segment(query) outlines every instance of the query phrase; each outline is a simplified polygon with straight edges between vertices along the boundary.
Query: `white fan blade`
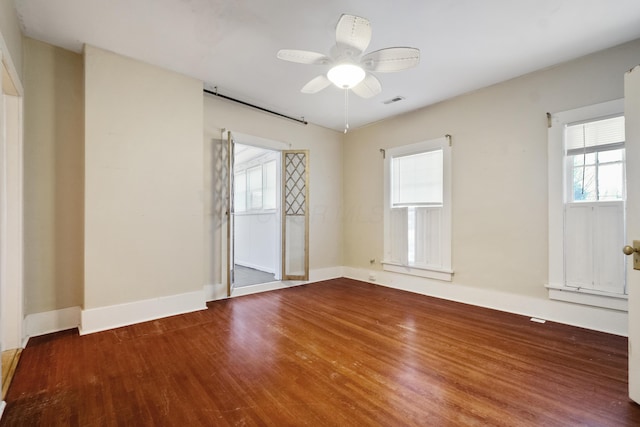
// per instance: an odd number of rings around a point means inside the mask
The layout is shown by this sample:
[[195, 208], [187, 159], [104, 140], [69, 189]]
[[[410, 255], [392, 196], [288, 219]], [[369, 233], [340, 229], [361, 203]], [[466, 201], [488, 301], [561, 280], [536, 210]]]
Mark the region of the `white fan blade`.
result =
[[370, 98], [380, 93], [382, 90], [381, 84], [377, 78], [371, 74], [367, 74], [367, 75], [363, 81], [351, 89], [355, 94], [363, 98]]
[[323, 75], [321, 75], [316, 77], [307, 83], [301, 90], [302, 93], [306, 93], [311, 94], [316, 93], [324, 89], [332, 83]]
[[277, 52], [277, 58], [279, 59], [298, 63], [307, 64], [322, 65], [330, 63], [330, 58], [323, 54], [315, 52], [301, 50], [283, 49]]
[[371, 38], [371, 28], [370, 23], [367, 19], [356, 16], [343, 14], [338, 21], [336, 28], [336, 45], [340, 48], [346, 48], [347, 51], [351, 51], [356, 56], [360, 55], [369, 45]]
[[380, 72], [394, 72], [404, 70], [418, 65], [420, 60], [420, 49], [404, 47], [393, 47], [375, 51], [365, 55], [361, 58], [361, 63], [366, 70]]

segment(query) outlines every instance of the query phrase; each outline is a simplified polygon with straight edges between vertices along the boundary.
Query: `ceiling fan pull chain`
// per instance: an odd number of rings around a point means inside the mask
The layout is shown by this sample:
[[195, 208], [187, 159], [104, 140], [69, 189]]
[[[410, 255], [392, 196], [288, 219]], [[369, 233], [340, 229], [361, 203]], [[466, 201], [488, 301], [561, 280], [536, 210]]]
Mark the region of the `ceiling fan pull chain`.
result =
[[344, 133], [346, 134], [349, 128], [348, 119], [348, 95], [349, 89], [347, 88], [344, 89], [345, 95], [345, 124]]

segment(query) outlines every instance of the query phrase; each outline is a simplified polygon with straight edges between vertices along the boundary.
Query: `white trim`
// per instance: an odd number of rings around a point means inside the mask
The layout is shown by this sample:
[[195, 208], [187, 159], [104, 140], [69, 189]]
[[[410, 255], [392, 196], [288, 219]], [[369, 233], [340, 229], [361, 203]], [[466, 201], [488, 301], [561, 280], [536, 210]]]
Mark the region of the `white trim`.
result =
[[203, 290], [205, 301], [210, 302], [208, 301], [213, 301], [227, 298], [226, 291], [226, 286], [221, 283], [216, 284], [208, 284], [204, 285]]
[[24, 93], [24, 88], [21, 81], [20, 76], [16, 68], [5, 40], [1, 32], [0, 33], [0, 59], [4, 65], [8, 73], [17, 92], [18, 96], [22, 97]]
[[451, 282], [453, 275], [453, 271], [434, 268], [430, 268], [411, 266], [407, 266], [383, 261], [382, 264], [385, 271], [417, 276], [427, 278]]
[[26, 333], [26, 338], [32, 337], [74, 328], [80, 326], [81, 312], [80, 306], [76, 306], [57, 310], [37, 313], [27, 315], [24, 321], [24, 329]]
[[83, 335], [157, 319], [206, 309], [204, 290], [185, 293], [115, 305], [82, 310], [79, 332]]
[[344, 267], [340, 266], [336, 266], [334, 267], [330, 267], [319, 269], [314, 269], [310, 271], [309, 280], [305, 283], [312, 283], [321, 281], [334, 279], [344, 277]]
[[231, 130], [232, 135], [235, 142], [244, 145], [248, 145], [256, 147], [263, 148], [275, 151], [280, 151], [287, 150], [291, 148], [291, 143], [264, 138], [249, 134], [245, 134]]
[[559, 285], [544, 285], [548, 290], [549, 299], [551, 299], [592, 306], [601, 307], [627, 312], [628, 310], [628, 295], [616, 294], [597, 291], [581, 288], [575, 288]]
[[589, 329], [623, 336], [627, 336], [628, 332], [627, 313], [620, 311], [581, 305], [509, 293], [488, 289], [482, 289], [472, 286], [448, 283], [383, 271], [377, 271], [375, 276], [376, 280], [368, 280], [370, 271], [363, 269], [345, 267], [345, 277], [366, 282], [415, 293], [492, 309]]
[[[3, 209], [1, 230], [2, 262], [3, 268], [1, 273], [2, 279], [2, 328], [2, 350], [17, 348], [21, 345], [24, 333], [22, 328], [24, 316], [23, 311], [24, 267], [23, 252], [23, 203], [24, 199], [23, 192], [23, 98], [17, 96], [2, 94], [3, 107], [0, 111], [3, 115], [2, 126], [3, 134], [1, 138], [3, 151], [2, 180]], [[15, 138], [8, 138], [9, 128]], [[8, 124], [7, 116], [11, 117], [12, 125]]]
[[2, 400], [0, 403], [0, 419], [2, 418], [4, 411], [6, 407], [6, 401]]
[[275, 282], [272, 282], [234, 288], [231, 298], [242, 296], [258, 293], [289, 288], [302, 285], [309, 283], [305, 281], [279, 281]]

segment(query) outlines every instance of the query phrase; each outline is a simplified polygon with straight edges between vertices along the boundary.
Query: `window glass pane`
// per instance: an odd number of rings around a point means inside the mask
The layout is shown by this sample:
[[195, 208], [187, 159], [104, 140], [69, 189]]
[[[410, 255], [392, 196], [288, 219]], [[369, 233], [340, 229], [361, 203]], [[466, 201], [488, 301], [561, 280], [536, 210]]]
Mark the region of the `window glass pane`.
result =
[[274, 160], [263, 165], [264, 176], [264, 180], [263, 209], [276, 209], [277, 206], [276, 201], [276, 161]]
[[246, 175], [244, 171], [234, 174], [234, 208], [235, 212], [242, 212], [246, 211]]
[[427, 204], [441, 204], [443, 200], [443, 154], [442, 149], [405, 156], [392, 158], [392, 180], [391, 184], [392, 196], [392, 202], [393, 206], [404, 205]]
[[[572, 191], [573, 201], [598, 201], [623, 200], [624, 184], [624, 149], [617, 149], [615, 150], [601, 151], [584, 155], [580, 154], [573, 156], [569, 156], [570, 162], [572, 166]], [[586, 157], [586, 169], [583, 168], [583, 161]]]
[[585, 155], [584, 154], [580, 154], [573, 156], [573, 162], [574, 166], [581, 166], [586, 163], [588, 165], [595, 165], [596, 161], [596, 153], [589, 153]]
[[[573, 201], [597, 201], [596, 185], [595, 166], [587, 166], [586, 168], [580, 167], [575, 167], [573, 170]], [[580, 155], [575, 157], [581, 157]]]
[[248, 210], [262, 209], [262, 167], [258, 166], [252, 168], [247, 171], [248, 187]]
[[623, 149], [619, 149], [617, 150], [613, 150], [598, 152], [598, 162], [603, 163], [614, 162], [623, 160]]
[[598, 171], [598, 190], [599, 200], [621, 200], [623, 196], [623, 170], [622, 163], [611, 163], [613, 164], [600, 165]]

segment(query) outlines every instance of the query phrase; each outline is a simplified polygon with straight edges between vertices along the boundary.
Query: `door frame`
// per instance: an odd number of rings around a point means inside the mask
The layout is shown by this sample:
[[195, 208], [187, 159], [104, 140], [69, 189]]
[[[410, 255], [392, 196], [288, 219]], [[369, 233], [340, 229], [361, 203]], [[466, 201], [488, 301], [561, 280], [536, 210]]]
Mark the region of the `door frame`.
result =
[[[627, 191], [627, 220], [626, 245], [632, 245], [633, 240], [640, 240], [640, 186], [632, 184], [640, 182], [640, 64], [626, 73], [624, 77], [625, 95], [625, 132], [627, 165], [626, 169]], [[633, 261], [630, 256], [627, 261], [627, 288], [629, 300], [628, 309], [628, 371], [629, 397], [635, 402], [640, 404], [640, 270], [633, 270]]]
[[2, 350], [24, 348], [24, 299], [23, 212], [24, 195], [23, 186], [23, 89], [19, 80], [12, 79], [12, 64], [8, 64], [0, 49], [0, 63], [2, 67], [2, 77], [0, 81], [0, 93], [2, 97], [0, 108], [0, 276], [0, 342]]
[[[231, 207], [233, 187], [233, 157], [227, 154], [226, 164], [227, 168], [227, 174], [224, 189], [228, 194], [223, 195], [226, 205], [224, 215], [227, 238], [222, 243], [222, 267], [224, 276], [223, 281], [227, 290], [227, 297], [255, 292], [251, 287], [235, 288], [232, 284], [232, 273], [229, 267], [233, 261], [233, 228], [230, 220], [232, 211]], [[233, 148], [231, 142], [271, 150], [281, 153], [291, 149], [291, 144], [287, 143], [228, 130], [223, 127], [221, 139], [226, 150]], [[279, 265], [280, 275], [276, 275], [276, 281], [263, 287], [259, 290], [268, 290], [280, 288], [284, 280], [308, 280], [308, 248], [306, 252], [306, 263], [307, 271], [304, 278], [289, 279], [285, 277], [285, 272], [283, 267], [282, 238], [284, 232], [282, 226], [282, 219], [284, 215], [282, 202], [284, 175], [284, 165], [281, 159], [278, 171], [278, 177], [280, 184], [280, 205], [279, 209], [280, 221], [278, 221], [279, 231], [281, 238], [279, 238], [281, 258]], [[307, 152], [307, 173], [306, 182], [309, 183], [308, 168], [309, 157], [308, 150], [293, 150]], [[307, 213], [306, 233], [307, 249], [308, 243], [309, 225]]]

